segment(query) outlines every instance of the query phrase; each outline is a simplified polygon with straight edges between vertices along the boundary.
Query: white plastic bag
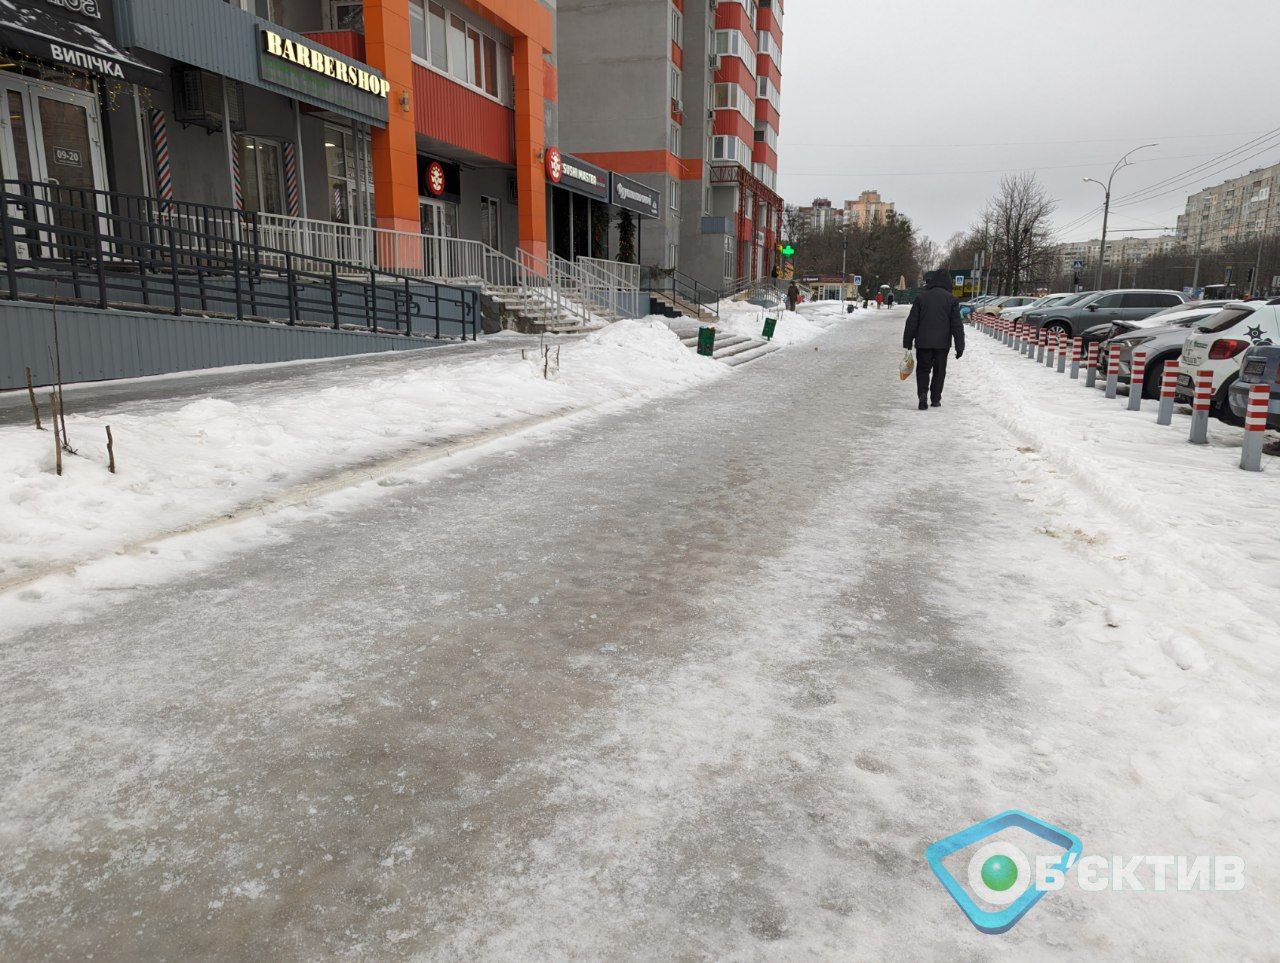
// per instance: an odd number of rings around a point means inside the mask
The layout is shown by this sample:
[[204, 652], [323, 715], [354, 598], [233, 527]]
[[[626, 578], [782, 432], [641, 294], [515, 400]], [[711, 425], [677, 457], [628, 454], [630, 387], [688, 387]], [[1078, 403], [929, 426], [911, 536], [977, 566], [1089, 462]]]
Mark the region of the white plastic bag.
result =
[[901, 381], [905, 381], [913, 374], [915, 366], [915, 359], [913, 354], [907, 350], [900, 365], [899, 376]]

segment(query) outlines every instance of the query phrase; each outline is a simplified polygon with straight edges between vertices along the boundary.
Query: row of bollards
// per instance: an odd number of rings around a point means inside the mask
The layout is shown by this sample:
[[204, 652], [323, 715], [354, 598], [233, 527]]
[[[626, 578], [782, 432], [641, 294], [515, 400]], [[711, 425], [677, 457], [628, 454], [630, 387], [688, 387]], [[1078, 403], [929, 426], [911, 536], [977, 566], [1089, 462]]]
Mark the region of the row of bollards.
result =
[[[973, 320], [978, 328], [1024, 356], [1061, 374], [1069, 371], [1071, 380], [1078, 380], [1082, 366], [1085, 372], [1085, 387], [1096, 387], [1099, 372], [1099, 343], [1091, 342], [1085, 346], [1082, 338], [1069, 339], [1066, 334], [1035, 327], [1028, 323], [979, 314]], [[1270, 389], [1268, 384], [1250, 386], [1245, 422], [1245, 432], [1240, 467], [1249, 471], [1261, 471]], [[1196, 371], [1189, 438], [1192, 444], [1207, 445], [1209, 417], [1213, 393], [1213, 376], [1211, 370]], [[1179, 364], [1176, 359], [1165, 361], [1161, 379], [1156, 424], [1165, 426], [1172, 425]], [[1131, 357], [1127, 410], [1141, 412], [1149, 351], [1135, 347]], [[1107, 353], [1104, 390], [1106, 399], [1115, 399], [1118, 395], [1120, 360], [1118, 350]], [[1070, 349], [1070, 366], [1066, 359]]]

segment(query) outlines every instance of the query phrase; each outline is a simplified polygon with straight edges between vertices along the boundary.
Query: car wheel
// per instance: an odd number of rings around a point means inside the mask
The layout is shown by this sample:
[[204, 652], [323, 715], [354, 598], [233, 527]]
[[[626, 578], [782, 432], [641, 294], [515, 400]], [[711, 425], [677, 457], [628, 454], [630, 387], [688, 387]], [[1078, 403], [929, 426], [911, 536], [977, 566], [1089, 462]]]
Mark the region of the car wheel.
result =
[[1069, 325], [1062, 321], [1052, 321], [1043, 325], [1047, 330], [1056, 334], [1064, 334], [1070, 336], [1072, 332]]
[[1230, 387], [1237, 380], [1239, 376], [1232, 376], [1224, 384], [1215, 397], [1211, 407], [1211, 415], [1226, 424], [1236, 427], [1243, 427], [1245, 420], [1235, 414], [1231, 408], [1229, 398]]
[[1177, 357], [1176, 353], [1156, 357], [1148, 362], [1144, 377], [1143, 394], [1143, 399], [1158, 399], [1160, 395], [1161, 382], [1163, 377], [1164, 366], [1166, 361]]

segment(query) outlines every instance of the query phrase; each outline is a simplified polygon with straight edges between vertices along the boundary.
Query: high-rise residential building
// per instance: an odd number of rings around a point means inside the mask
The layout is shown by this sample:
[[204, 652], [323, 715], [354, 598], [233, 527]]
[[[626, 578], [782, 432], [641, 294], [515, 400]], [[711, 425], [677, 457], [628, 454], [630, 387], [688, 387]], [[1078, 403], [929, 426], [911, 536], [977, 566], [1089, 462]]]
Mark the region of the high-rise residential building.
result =
[[842, 223], [844, 213], [843, 209], [835, 209], [828, 198], [815, 198], [812, 205], [799, 207], [799, 212], [810, 231], [823, 231], [835, 224]]
[[1280, 230], [1280, 163], [1229, 180], [1188, 197], [1184, 214], [1178, 216], [1177, 236], [1190, 248], [1215, 249], [1232, 242], [1266, 235]]
[[775, 263], [782, 202], [776, 193], [782, 18], [782, 0], [631, 0], [622, 4], [595, 0], [562, 0], [557, 4], [559, 135], [562, 148], [587, 162], [631, 177], [661, 194], [662, 201], [656, 221], [640, 223], [639, 262], [679, 270], [714, 289], [767, 276]]
[[863, 191], [857, 200], [846, 200], [843, 209], [846, 223], [867, 227], [872, 224], [883, 225], [896, 210], [893, 202], [884, 201], [877, 190]]

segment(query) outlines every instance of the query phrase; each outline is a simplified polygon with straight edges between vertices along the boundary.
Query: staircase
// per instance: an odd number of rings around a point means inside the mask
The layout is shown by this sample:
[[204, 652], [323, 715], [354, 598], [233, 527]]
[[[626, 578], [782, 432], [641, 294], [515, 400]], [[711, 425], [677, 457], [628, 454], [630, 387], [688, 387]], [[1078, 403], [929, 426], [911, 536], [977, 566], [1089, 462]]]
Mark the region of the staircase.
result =
[[[765, 339], [717, 332], [713, 347], [712, 358], [730, 367], [735, 367], [755, 360], [780, 349], [780, 345]], [[698, 337], [699, 325], [687, 319], [673, 319], [667, 323], [679, 337], [685, 346], [696, 352], [698, 345]]]
[[259, 214], [259, 225], [266, 244], [301, 255], [331, 258], [356, 266], [413, 278], [472, 287], [480, 291], [499, 311], [505, 324], [527, 332], [571, 332], [591, 329], [627, 317], [634, 317], [639, 300], [639, 266], [584, 257], [572, 263], [553, 254], [543, 260], [521, 249], [514, 258], [479, 241], [427, 235], [281, 215]]
[[714, 323], [719, 317], [719, 305], [721, 293], [703, 286], [693, 278], [671, 269], [645, 268], [644, 286], [650, 299], [665, 309], [668, 317], [684, 317], [701, 322]]

